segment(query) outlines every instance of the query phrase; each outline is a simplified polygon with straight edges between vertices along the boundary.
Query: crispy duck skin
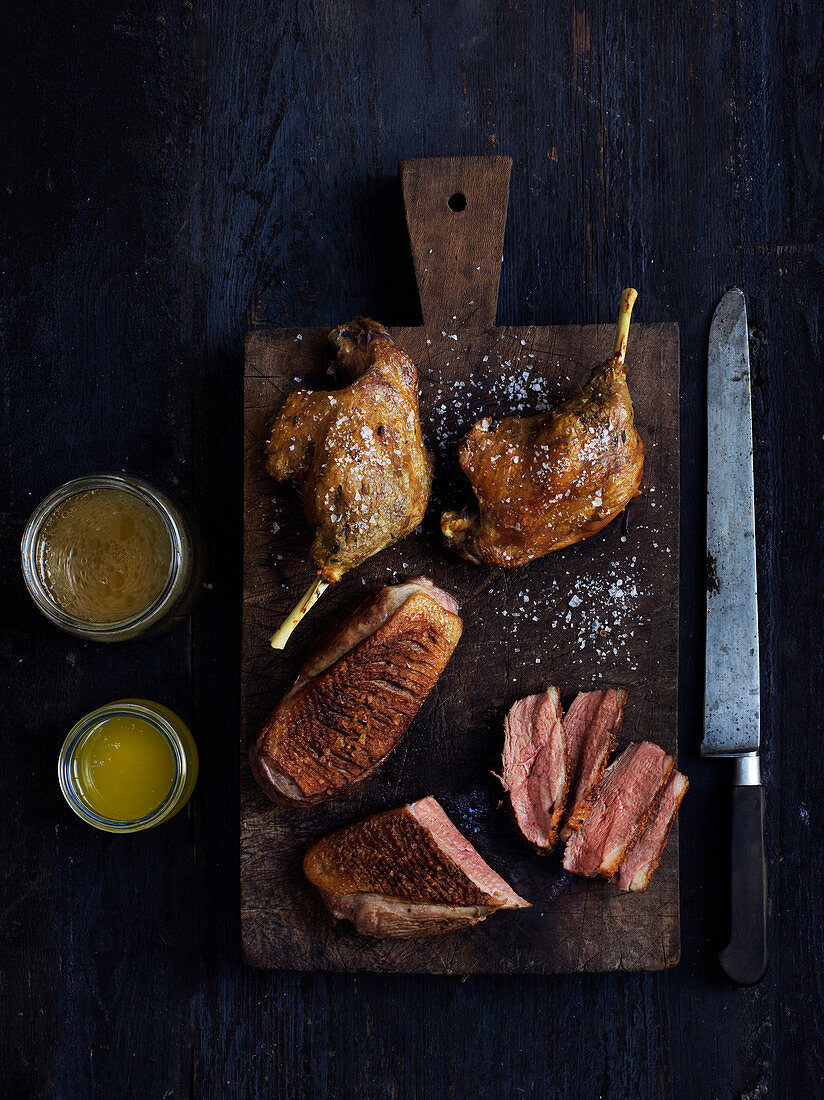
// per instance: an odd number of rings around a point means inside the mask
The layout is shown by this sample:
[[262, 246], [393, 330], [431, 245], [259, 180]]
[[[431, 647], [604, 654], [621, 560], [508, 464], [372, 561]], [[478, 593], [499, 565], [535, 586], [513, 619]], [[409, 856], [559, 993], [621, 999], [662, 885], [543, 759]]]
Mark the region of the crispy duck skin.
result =
[[511, 812], [517, 826], [527, 841], [540, 852], [548, 852], [555, 848], [568, 789], [568, 753], [558, 689], [551, 686], [546, 692], [520, 699], [512, 706], [504, 721], [504, 745], [502, 757], [502, 783], [508, 794]]
[[675, 764], [675, 759], [651, 741], [629, 744], [619, 757], [607, 768], [601, 790], [584, 825], [568, 840], [563, 863], [565, 870], [587, 877], [612, 877], [638, 840], [656, 807]]
[[316, 887], [333, 919], [351, 919], [357, 931], [365, 935], [407, 938], [441, 934], [474, 925], [499, 909], [529, 908], [529, 904], [487, 865], [473, 846], [458, 831], [435, 799], [429, 796], [414, 803], [379, 813], [320, 839], [306, 852], [303, 867], [307, 879]]
[[333, 329], [328, 338], [336, 353], [337, 369], [351, 384], [334, 392], [298, 390], [290, 394], [273, 425], [267, 447], [267, 472], [278, 482], [296, 479], [301, 489], [306, 517], [317, 529], [311, 552], [324, 582], [335, 583], [346, 572], [414, 530], [422, 520], [429, 499], [434, 460], [423, 444], [419, 415], [417, 371], [413, 362], [392, 340], [384, 327], [366, 317]]
[[624, 291], [613, 357], [597, 366], [581, 393], [545, 414], [529, 417], [507, 417], [495, 424], [486, 418], [476, 423], [459, 447], [459, 459], [477, 497], [477, 507], [460, 512], [443, 512], [440, 524], [446, 545], [471, 562], [513, 568], [594, 535], [618, 515], [638, 492], [643, 469], [644, 447], [634, 425], [633, 407], [627, 385], [624, 355], [630, 311], [636, 292]]
[[647, 889], [652, 875], [657, 868], [664, 851], [681, 803], [689, 785], [687, 778], [679, 771], [673, 770], [658, 805], [641, 836], [619, 868], [614, 880], [621, 891], [642, 892]]
[[403, 584], [390, 586], [365, 599], [336, 630], [326, 636], [308, 658], [290, 691], [274, 710], [249, 750], [253, 775], [270, 799], [282, 805], [307, 806], [342, 795], [374, 772], [398, 744], [446, 666], [461, 635], [462, 625], [455, 600], [423, 577]]
[[601, 788], [608, 759], [613, 751], [627, 698], [627, 690], [611, 688], [577, 694], [563, 721], [569, 755], [570, 782], [567, 808], [561, 830], [561, 838], [565, 840], [583, 825]]

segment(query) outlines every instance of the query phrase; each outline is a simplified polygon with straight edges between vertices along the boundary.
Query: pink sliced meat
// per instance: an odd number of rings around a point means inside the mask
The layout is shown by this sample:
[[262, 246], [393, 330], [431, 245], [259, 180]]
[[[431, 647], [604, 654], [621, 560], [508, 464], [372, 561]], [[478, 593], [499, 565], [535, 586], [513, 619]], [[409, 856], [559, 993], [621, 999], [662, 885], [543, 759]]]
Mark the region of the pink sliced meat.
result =
[[620, 890], [636, 892], [644, 891], [660, 861], [681, 802], [689, 785], [687, 778], [677, 770], [673, 770], [658, 804], [641, 836], [620, 866], [614, 881]]
[[607, 688], [578, 694], [564, 717], [564, 728], [569, 756], [569, 793], [566, 812], [560, 835], [565, 840], [583, 825], [601, 788], [608, 759], [614, 748], [617, 732], [620, 726], [627, 697], [626, 689]]
[[658, 745], [646, 741], [630, 744], [606, 770], [603, 786], [583, 826], [570, 837], [564, 856], [564, 869], [588, 877], [599, 875], [610, 879], [636, 843], [656, 806], [675, 764], [674, 757], [666, 754]]
[[540, 851], [550, 851], [556, 845], [568, 787], [568, 757], [558, 689], [551, 686], [545, 693], [526, 697], [515, 703], [505, 719], [502, 778], [503, 785], [508, 794], [514, 820], [525, 838]]

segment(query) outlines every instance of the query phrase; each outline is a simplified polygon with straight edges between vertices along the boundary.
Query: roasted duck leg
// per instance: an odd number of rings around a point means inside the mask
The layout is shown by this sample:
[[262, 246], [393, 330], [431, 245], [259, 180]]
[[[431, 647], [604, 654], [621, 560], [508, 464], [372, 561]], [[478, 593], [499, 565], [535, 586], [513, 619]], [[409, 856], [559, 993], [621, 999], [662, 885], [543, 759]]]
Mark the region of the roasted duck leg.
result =
[[616, 517], [638, 491], [643, 467], [644, 447], [635, 429], [632, 404], [626, 382], [625, 356], [631, 311], [637, 292], [629, 288], [623, 292], [612, 358], [597, 366], [580, 394], [543, 415], [524, 418], [508, 417], [493, 425], [487, 418], [477, 423], [460, 444], [459, 459], [477, 497], [478, 509], [461, 513], [445, 511], [440, 523], [446, 545], [472, 562], [513, 568], [593, 535]]
[[336, 353], [336, 371], [351, 384], [335, 392], [298, 390], [290, 394], [274, 423], [267, 446], [267, 472], [279, 482], [296, 479], [301, 487], [305, 512], [316, 531], [311, 553], [319, 568], [318, 577], [270, 642], [276, 648], [283, 648], [293, 629], [329, 584], [338, 581], [343, 574], [411, 532], [421, 522], [429, 499], [434, 461], [423, 443], [419, 417], [417, 372], [414, 363], [394, 344], [384, 326], [363, 317], [333, 329], [328, 338]]

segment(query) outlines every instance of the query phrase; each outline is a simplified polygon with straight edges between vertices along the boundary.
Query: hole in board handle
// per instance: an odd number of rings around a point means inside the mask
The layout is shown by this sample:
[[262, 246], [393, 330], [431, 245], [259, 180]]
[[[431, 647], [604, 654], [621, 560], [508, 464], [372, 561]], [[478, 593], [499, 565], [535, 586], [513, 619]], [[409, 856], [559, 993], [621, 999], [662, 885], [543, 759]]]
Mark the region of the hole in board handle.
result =
[[448, 200], [448, 205], [451, 210], [455, 212], [462, 212], [466, 207], [467, 203], [466, 196], [461, 192], [453, 193]]

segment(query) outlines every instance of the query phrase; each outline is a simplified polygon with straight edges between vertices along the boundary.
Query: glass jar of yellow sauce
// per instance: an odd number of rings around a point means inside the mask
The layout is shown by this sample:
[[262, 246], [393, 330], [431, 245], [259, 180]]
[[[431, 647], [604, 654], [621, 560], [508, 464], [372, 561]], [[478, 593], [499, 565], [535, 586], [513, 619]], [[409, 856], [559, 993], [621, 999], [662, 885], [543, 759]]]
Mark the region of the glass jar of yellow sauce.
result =
[[199, 761], [197, 749], [189, 729], [176, 714], [161, 704], [139, 699], [124, 699], [100, 708], [82, 718], [68, 734], [59, 755], [58, 778], [62, 792], [72, 810], [85, 821], [99, 829], [113, 833], [132, 833], [151, 828], [169, 819], [188, 802], [197, 780]]
[[203, 584], [203, 553], [193, 524], [167, 496], [144, 481], [125, 474], [104, 474], [75, 479], [54, 490], [35, 510], [24, 531], [21, 550], [22, 569], [29, 592], [40, 610], [57, 626], [80, 637], [103, 641], [125, 640], [172, 625], [191, 610]]

